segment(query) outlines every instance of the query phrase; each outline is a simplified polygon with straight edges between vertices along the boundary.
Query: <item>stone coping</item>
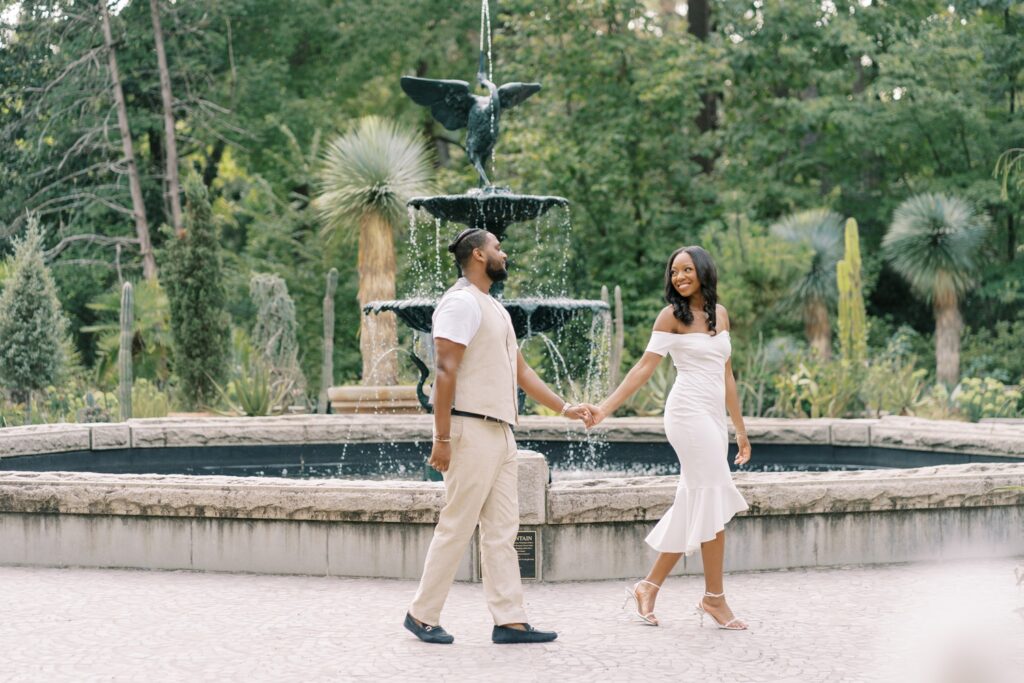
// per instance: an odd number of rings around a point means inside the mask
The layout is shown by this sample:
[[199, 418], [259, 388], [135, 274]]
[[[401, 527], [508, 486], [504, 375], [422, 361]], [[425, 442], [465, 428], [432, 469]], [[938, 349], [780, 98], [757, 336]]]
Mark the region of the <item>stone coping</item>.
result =
[[[445, 498], [441, 483], [402, 481], [311, 480], [175, 475], [125, 475], [55, 472], [0, 472], [0, 512], [12, 513], [413, 523], [434, 523]], [[910, 469], [815, 473], [740, 473], [734, 479], [750, 506], [747, 516], [889, 511], [1024, 505], [1024, 463], [979, 463]], [[645, 477], [557, 482], [546, 487], [546, 466], [539, 454], [520, 453], [520, 487], [521, 521], [525, 524], [567, 524], [654, 521], [662, 516], [673, 500], [678, 477]]]
[[[252, 477], [54, 472], [0, 472], [0, 512], [38, 514], [43, 513], [130, 516], [417, 523], [435, 523], [446, 499], [442, 482], [390, 480], [305, 479]], [[520, 520], [525, 524], [545, 523], [545, 490], [548, 479], [547, 463], [541, 454], [520, 450], [518, 460]]]
[[[0, 458], [44, 453], [135, 448], [266, 445], [379, 442], [384, 434], [391, 442], [422, 442], [430, 440], [432, 418], [428, 415], [297, 415], [261, 418], [193, 417], [130, 420], [124, 423], [72, 424], [42, 425], [0, 429]], [[753, 444], [857, 446], [1024, 458], [1024, 424], [989, 422], [976, 424], [905, 417], [884, 417], [880, 419], [811, 419], [745, 418], [748, 434]], [[588, 433], [580, 423], [558, 418], [525, 416], [516, 431], [518, 440], [564, 441], [588, 438], [614, 442], [647, 442], [665, 440], [662, 418], [610, 418]]]
[[[918, 468], [865, 470], [838, 472], [764, 473], [735, 473], [732, 477], [751, 508], [742, 515], [751, 516], [864, 512], [1024, 505], [1024, 463], [975, 463]], [[660, 519], [673, 501], [678, 481], [678, 476], [614, 478], [555, 482], [549, 486], [547, 518], [549, 524], [652, 521]]]

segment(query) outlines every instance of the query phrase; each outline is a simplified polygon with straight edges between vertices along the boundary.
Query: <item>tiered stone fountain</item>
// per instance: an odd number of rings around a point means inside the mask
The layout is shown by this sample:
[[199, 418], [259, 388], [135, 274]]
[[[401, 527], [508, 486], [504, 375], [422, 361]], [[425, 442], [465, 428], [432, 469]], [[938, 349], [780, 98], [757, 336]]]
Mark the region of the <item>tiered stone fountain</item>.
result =
[[[480, 175], [480, 186], [461, 194], [412, 198], [408, 203], [412, 209], [423, 210], [440, 221], [488, 230], [501, 241], [512, 224], [536, 220], [555, 207], [568, 207], [569, 201], [563, 197], [514, 194], [509, 188], [496, 186], [490, 183], [486, 171], [498, 138], [501, 113], [518, 105], [541, 89], [538, 83], [509, 83], [498, 87], [488, 78], [487, 55], [481, 44], [477, 82], [489, 92], [486, 96], [473, 95], [469, 83], [459, 80], [440, 80], [406, 77], [400, 79], [404, 92], [416, 103], [430, 108], [432, 116], [449, 130], [467, 129], [466, 153]], [[510, 314], [518, 339], [525, 340], [532, 336], [556, 330], [578, 315], [588, 312], [595, 316], [607, 314], [608, 306], [604, 301], [555, 297], [503, 298], [503, 283], [496, 283], [491, 293], [499, 299]], [[418, 332], [430, 334], [437, 298], [417, 297], [399, 300], [370, 302], [363, 310], [367, 315], [393, 311], [402, 322]], [[412, 357], [421, 374], [417, 387], [417, 395], [423, 408], [429, 412], [428, 398], [423, 387], [429, 375], [429, 366], [413, 352]], [[483, 16], [488, 18], [485, 2]]]

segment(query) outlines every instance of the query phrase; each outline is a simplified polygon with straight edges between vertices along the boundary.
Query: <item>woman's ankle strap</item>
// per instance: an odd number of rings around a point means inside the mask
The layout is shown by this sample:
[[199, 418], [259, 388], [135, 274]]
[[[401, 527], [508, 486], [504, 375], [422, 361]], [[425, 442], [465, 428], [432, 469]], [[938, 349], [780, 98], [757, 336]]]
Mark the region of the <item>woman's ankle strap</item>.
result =
[[717, 598], [724, 597], [724, 592], [720, 593], [714, 593], [707, 591], [705, 591], [704, 596], [707, 597]]

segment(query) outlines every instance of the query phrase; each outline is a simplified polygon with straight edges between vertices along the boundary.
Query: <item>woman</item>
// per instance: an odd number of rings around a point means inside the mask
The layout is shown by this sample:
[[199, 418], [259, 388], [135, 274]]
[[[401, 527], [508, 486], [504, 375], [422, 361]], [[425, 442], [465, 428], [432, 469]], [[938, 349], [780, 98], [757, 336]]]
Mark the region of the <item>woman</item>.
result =
[[751, 449], [745, 430], [730, 358], [729, 322], [726, 309], [717, 303], [717, 272], [711, 256], [700, 246], [678, 248], [669, 258], [665, 280], [665, 298], [668, 304], [658, 315], [645, 353], [610, 396], [596, 409], [594, 423], [602, 421], [648, 381], [665, 354], [670, 354], [679, 373], [665, 405], [665, 432], [679, 459], [681, 474], [673, 505], [645, 539], [659, 554], [648, 576], [625, 591], [638, 616], [649, 625], [659, 625], [653, 611], [659, 587], [682, 556], [700, 549], [705, 573], [705, 593], [695, 607], [703, 622], [704, 615], [710, 616], [721, 629], [744, 630], [748, 625], [736, 617], [725, 600], [723, 587], [724, 525], [737, 513], [749, 507], [733, 483], [727, 461], [726, 407], [734, 424], [738, 449], [736, 464], [749, 462]]

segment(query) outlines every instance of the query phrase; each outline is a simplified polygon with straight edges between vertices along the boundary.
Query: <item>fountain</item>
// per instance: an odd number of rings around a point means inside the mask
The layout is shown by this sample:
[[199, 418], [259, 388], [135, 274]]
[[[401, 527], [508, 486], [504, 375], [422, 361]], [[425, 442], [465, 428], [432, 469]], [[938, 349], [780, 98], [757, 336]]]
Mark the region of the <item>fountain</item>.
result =
[[[542, 89], [539, 83], [507, 83], [499, 87], [490, 78], [490, 22], [488, 1], [484, 0], [481, 13], [481, 43], [476, 81], [488, 91], [488, 96], [474, 95], [467, 81], [402, 77], [402, 90], [417, 104], [430, 108], [432, 116], [449, 130], [467, 129], [465, 151], [480, 177], [480, 186], [459, 194], [412, 198], [408, 203], [410, 209], [426, 211], [438, 221], [487, 230], [501, 241], [510, 225], [539, 219], [555, 207], [568, 208], [569, 201], [563, 197], [516, 194], [510, 188], [494, 186], [487, 177], [486, 168], [491, 159], [499, 137], [501, 113], [518, 105]], [[554, 297], [504, 298], [504, 283], [496, 283], [491, 291], [510, 314], [518, 340], [526, 340], [537, 335], [560, 329], [576, 316], [586, 313], [607, 319], [609, 308], [605, 301]], [[438, 297], [413, 297], [399, 300], [369, 302], [363, 309], [366, 315], [393, 311], [403, 323], [418, 332], [429, 335]], [[429, 375], [428, 365], [413, 352], [412, 360], [421, 373], [416, 389], [421, 406], [429, 412], [428, 398], [423, 389]]]

